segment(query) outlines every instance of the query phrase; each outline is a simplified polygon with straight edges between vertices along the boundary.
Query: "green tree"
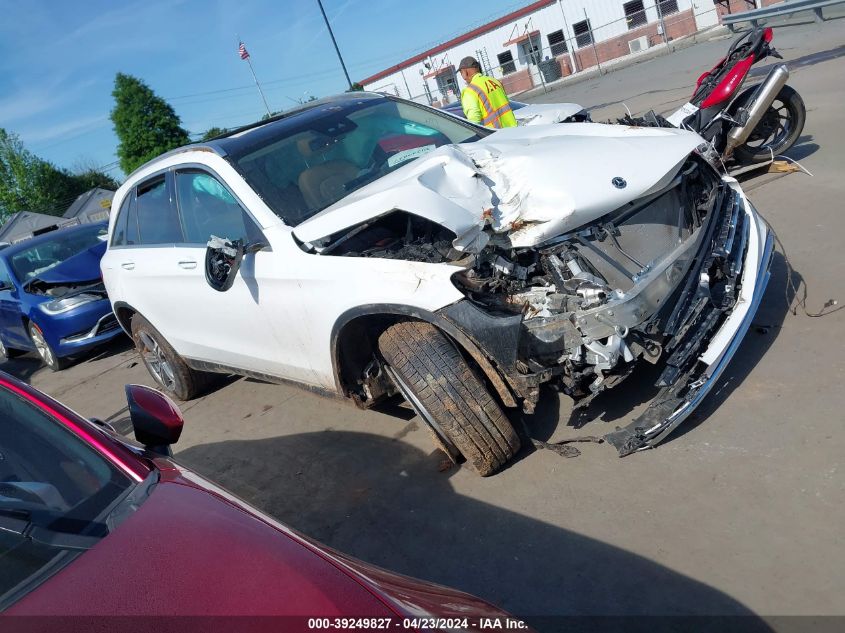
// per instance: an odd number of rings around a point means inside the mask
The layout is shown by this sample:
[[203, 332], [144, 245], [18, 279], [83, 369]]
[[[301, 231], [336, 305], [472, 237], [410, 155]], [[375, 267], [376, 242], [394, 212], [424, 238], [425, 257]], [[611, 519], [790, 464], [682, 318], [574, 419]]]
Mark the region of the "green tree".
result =
[[25, 148], [17, 135], [0, 127], [0, 221], [4, 221], [10, 215], [18, 211], [30, 211], [54, 215], [62, 215], [67, 208], [77, 196], [94, 187], [101, 187], [113, 190], [119, 186], [114, 179], [91, 166], [81, 173], [73, 174], [38, 157]]
[[201, 136], [200, 141], [207, 141], [216, 137], [227, 133], [228, 129], [214, 126], [210, 128]]
[[140, 80], [129, 75], [118, 73], [115, 78], [115, 87], [112, 94], [115, 100], [115, 106], [110, 115], [119, 142], [117, 153], [122, 170], [128, 174], [142, 164], [169, 150], [190, 143], [188, 132], [181, 127], [181, 121], [171, 106]]
[[84, 192], [94, 188], [101, 188], [114, 191], [119, 187], [119, 183], [112, 177], [107, 174], [96, 169], [85, 169], [87, 170], [71, 174], [76, 186]]

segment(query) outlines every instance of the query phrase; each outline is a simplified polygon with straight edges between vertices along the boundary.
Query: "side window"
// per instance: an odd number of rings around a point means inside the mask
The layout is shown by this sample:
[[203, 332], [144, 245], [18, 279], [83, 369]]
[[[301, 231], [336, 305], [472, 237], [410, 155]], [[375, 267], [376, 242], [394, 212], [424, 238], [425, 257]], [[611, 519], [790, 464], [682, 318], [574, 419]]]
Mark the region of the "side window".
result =
[[170, 192], [165, 177], [161, 176], [138, 187], [134, 207], [136, 211], [139, 236], [139, 243], [146, 245], [165, 244], [172, 244], [182, 242], [183, 238], [178, 216], [175, 206], [171, 204]]
[[0, 288], [8, 288], [13, 286], [11, 278], [9, 273], [4, 262], [0, 261]]
[[232, 240], [239, 239], [249, 242], [260, 232], [231, 193], [216, 178], [205, 172], [198, 170], [184, 170], [176, 173], [175, 180], [179, 206], [186, 243], [195, 244], [206, 244], [212, 235]]
[[116, 219], [114, 233], [111, 241], [112, 246], [121, 246], [138, 244], [137, 216], [134, 204], [133, 205], [134, 191], [130, 191], [124, 200], [121, 206]]

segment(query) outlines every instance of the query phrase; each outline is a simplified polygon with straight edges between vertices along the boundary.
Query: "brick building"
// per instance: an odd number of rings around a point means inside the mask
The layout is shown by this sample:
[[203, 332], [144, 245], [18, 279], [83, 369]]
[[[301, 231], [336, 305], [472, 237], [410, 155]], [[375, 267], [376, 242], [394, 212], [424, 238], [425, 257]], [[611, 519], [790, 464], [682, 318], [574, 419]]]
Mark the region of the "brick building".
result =
[[621, 57], [634, 54], [718, 24], [721, 15], [772, 4], [780, 0], [537, 0], [521, 8], [471, 30], [360, 81], [366, 90], [385, 92], [435, 106], [458, 99], [462, 85], [456, 69], [461, 59], [469, 55], [476, 57], [482, 64], [484, 71], [502, 80], [509, 94], [514, 94]]

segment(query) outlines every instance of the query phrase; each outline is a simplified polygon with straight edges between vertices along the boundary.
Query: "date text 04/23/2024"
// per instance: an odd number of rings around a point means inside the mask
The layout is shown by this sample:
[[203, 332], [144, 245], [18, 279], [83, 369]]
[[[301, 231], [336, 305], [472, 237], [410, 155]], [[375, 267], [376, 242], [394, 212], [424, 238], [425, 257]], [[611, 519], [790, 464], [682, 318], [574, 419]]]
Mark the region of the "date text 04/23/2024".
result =
[[423, 618], [387, 618], [309, 618], [307, 624], [309, 630], [334, 629], [357, 630], [397, 629], [408, 630], [491, 630], [528, 630], [528, 624], [516, 618]]

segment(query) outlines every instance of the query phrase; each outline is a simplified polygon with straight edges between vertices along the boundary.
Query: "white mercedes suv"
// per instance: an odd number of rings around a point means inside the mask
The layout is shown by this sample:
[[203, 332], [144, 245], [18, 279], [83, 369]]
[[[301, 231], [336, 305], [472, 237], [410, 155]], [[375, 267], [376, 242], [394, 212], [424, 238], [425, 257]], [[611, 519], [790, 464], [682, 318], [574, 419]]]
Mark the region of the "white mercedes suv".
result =
[[234, 373], [301, 385], [346, 397], [365, 408], [399, 392], [430, 429], [435, 442], [454, 460], [466, 459], [482, 476], [499, 470], [519, 449], [520, 439], [504, 411], [510, 407], [532, 412], [542, 383], [551, 383], [583, 404], [624, 379], [645, 361], [661, 364], [660, 391], [643, 415], [605, 437], [623, 455], [655, 445], [684, 420], [716, 382], [749, 325], [766, 285], [773, 238], [734, 179], [719, 174], [699, 136], [682, 130], [580, 123], [487, 130], [424, 106], [381, 95], [354, 93], [313, 103], [214, 140], [168, 152], [133, 172], [116, 194], [101, 271], [115, 312], [160, 387], [185, 400], [207, 388], [210, 373]]

